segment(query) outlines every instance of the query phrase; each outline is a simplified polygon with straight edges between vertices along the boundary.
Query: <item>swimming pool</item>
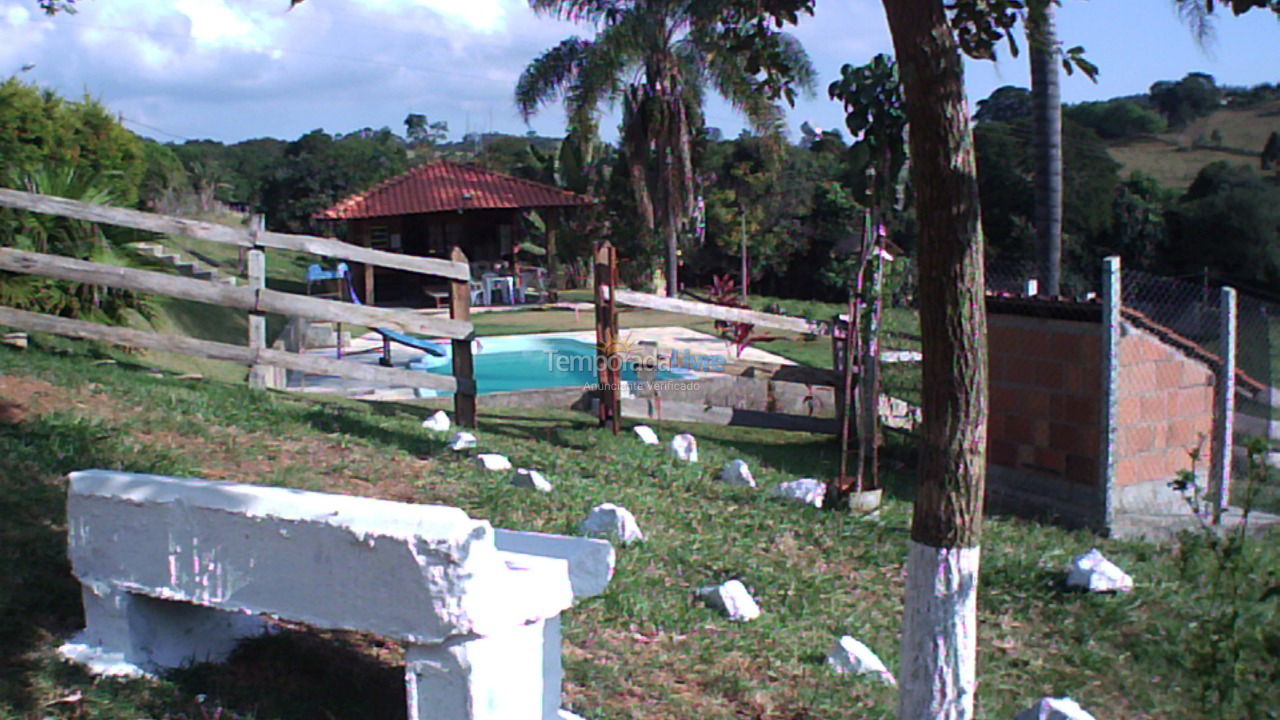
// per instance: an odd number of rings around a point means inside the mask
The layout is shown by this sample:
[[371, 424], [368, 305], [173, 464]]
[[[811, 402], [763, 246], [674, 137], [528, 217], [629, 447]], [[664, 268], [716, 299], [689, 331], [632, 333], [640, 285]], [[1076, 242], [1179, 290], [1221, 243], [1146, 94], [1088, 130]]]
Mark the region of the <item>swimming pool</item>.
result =
[[[474, 370], [478, 394], [536, 389], [589, 386], [598, 383], [595, 349], [592, 343], [569, 338], [523, 335], [479, 338], [475, 343]], [[444, 357], [424, 356], [409, 363], [409, 368], [444, 375], [452, 375], [452, 351]], [[666, 381], [692, 378], [693, 374], [686, 370], [658, 370], [653, 381]], [[623, 370], [622, 379], [631, 383], [639, 380], [634, 369], [628, 367]], [[429, 391], [420, 390], [419, 395], [426, 396]]]

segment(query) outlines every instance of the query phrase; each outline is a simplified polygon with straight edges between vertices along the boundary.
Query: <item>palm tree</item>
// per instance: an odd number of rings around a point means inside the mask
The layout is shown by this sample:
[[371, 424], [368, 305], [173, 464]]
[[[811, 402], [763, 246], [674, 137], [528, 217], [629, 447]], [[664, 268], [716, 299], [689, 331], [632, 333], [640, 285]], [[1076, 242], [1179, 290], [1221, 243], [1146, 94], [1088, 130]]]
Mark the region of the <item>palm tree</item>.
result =
[[1058, 68], [1059, 51], [1055, 25], [1055, 0], [1034, 0], [1028, 4], [1027, 24], [1031, 72], [1035, 166], [1035, 221], [1040, 271], [1040, 295], [1057, 296], [1060, 290], [1063, 204], [1062, 114]]
[[[711, 88], [742, 113], [759, 133], [778, 133], [784, 114], [760, 77], [759, 68], [750, 67], [752, 53], [744, 53], [724, 34], [714, 3], [696, 0], [530, 0], [531, 7], [539, 14], [586, 23], [596, 27], [594, 39], [568, 38], [530, 62], [516, 85], [515, 100], [526, 121], [545, 103], [562, 98], [572, 136], [593, 138], [602, 106], [622, 104], [621, 148], [629, 169], [629, 182], [643, 226], [664, 240], [668, 295], [678, 294], [678, 236], [696, 201], [693, 141], [702, 126], [701, 110], [706, 89]], [[815, 73], [802, 47], [786, 33], [771, 31], [753, 40], [767, 44], [772, 61], [784, 68], [787, 81], [811, 90]]]

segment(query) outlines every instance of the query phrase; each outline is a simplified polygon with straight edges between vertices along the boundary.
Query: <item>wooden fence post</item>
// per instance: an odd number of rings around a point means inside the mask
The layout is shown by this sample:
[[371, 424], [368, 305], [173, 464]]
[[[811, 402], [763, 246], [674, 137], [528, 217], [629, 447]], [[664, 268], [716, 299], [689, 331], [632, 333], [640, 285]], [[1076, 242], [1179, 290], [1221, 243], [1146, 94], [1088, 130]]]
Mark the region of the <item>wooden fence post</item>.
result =
[[[254, 247], [247, 250], [247, 266], [248, 286], [256, 292], [266, 288], [266, 261], [265, 252], [258, 244], [259, 236], [265, 229], [265, 217], [259, 214], [252, 214], [250, 218], [250, 230]], [[260, 351], [266, 348], [266, 317], [264, 313], [251, 311], [248, 316], [248, 345], [252, 351]], [[256, 364], [250, 367], [248, 380], [250, 388], [261, 389], [267, 388], [266, 377], [267, 367]]]
[[[451, 280], [450, 285], [450, 317], [455, 320], [470, 321], [471, 311], [471, 293], [469, 280]], [[477, 426], [477, 409], [476, 391], [474, 387], [466, 391], [460, 386], [454, 397], [455, 421], [459, 426], [473, 428]], [[472, 340], [455, 340], [452, 343], [453, 376], [458, 379], [474, 380], [474, 360], [472, 350]], [[450, 259], [456, 262], [468, 264], [468, 258], [459, 246], [453, 246]]]
[[620, 404], [619, 395], [621, 375], [618, 351], [618, 335], [615, 291], [617, 287], [617, 251], [607, 240], [597, 243], [594, 258], [595, 271], [594, 276], [598, 375], [600, 388], [598, 413], [601, 426], [609, 426], [616, 435], [620, 430]]

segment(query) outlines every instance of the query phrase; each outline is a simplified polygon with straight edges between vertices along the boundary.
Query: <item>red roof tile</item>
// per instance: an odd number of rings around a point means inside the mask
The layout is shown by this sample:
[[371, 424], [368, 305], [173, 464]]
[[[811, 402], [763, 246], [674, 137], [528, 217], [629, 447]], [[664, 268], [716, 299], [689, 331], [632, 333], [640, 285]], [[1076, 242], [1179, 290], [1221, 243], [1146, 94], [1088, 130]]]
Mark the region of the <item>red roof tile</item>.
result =
[[512, 209], [578, 206], [594, 204], [595, 199], [544, 184], [469, 165], [450, 162], [437, 162], [423, 165], [384, 181], [366, 191], [348, 197], [314, 215], [318, 219], [340, 220], [477, 209]]

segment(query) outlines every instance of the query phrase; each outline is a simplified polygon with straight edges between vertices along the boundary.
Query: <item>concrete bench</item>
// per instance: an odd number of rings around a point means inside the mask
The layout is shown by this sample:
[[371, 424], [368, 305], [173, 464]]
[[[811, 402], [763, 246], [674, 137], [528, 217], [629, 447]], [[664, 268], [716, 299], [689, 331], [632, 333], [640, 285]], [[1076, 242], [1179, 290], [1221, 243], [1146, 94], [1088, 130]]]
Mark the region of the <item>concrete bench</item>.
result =
[[372, 632], [404, 644], [409, 720], [552, 720], [560, 716], [560, 614], [574, 598], [601, 592], [613, 571], [613, 548], [605, 541], [496, 530], [458, 509], [223, 482], [91, 470], [71, 474], [68, 501], [69, 548], [73, 571], [82, 583], [86, 628], [60, 651], [98, 673], [137, 675], [198, 662], [223, 660], [239, 640], [266, 631], [265, 615], [327, 628]]

